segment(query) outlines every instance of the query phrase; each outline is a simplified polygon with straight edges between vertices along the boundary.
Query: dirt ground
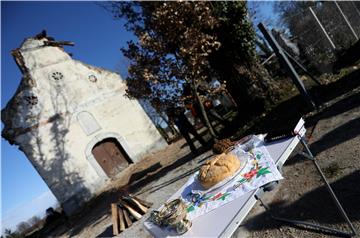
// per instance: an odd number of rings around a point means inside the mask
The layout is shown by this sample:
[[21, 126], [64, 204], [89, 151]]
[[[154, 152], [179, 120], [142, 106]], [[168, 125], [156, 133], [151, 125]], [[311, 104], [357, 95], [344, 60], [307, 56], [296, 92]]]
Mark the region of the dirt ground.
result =
[[[131, 193], [154, 204], [150, 209], [156, 209], [167, 200], [169, 196], [173, 193], [185, 183], [189, 176], [197, 170], [203, 161], [211, 156], [213, 152], [200, 146], [198, 142], [194, 143], [199, 149], [199, 156], [192, 154], [186, 145], [183, 138], [167, 147], [167, 149], [150, 155], [137, 164], [132, 164], [117, 178], [109, 183], [102, 193], [86, 207], [80, 213], [77, 217], [72, 217], [67, 225], [62, 225], [50, 233], [45, 236], [48, 237], [112, 237], [112, 230], [110, 208], [110, 204], [117, 201], [120, 195], [124, 193]], [[143, 230], [142, 225], [143, 220], [148, 216], [148, 214], [140, 220], [142, 221], [135, 222], [131, 228], [126, 230], [130, 237], [144, 237], [149, 236], [147, 232]], [[123, 232], [121, 236], [126, 235]]]
[[[299, 103], [300, 97], [288, 100], [260, 121], [255, 121], [253, 126], [248, 128], [247, 132], [255, 133], [278, 125], [307, 113], [305, 118], [310, 147], [353, 224], [360, 233], [360, 84], [360, 74], [359, 70], [343, 80], [323, 87], [312, 92], [322, 108], [313, 112], [305, 112]], [[211, 151], [201, 148], [201, 155], [197, 156], [190, 153], [188, 147], [184, 145], [184, 140], [179, 140], [163, 151], [150, 155], [139, 163], [128, 167], [120, 177], [110, 183], [105, 191], [90, 203], [79, 216], [71, 218], [67, 225], [60, 226], [46, 237], [110, 237], [112, 233], [110, 214], [110, 203], [116, 201], [120, 194], [130, 192], [154, 204], [150, 209], [156, 209], [184, 184], [190, 175], [195, 172], [204, 161], [212, 155]], [[337, 210], [311, 161], [305, 159], [296, 152], [301, 148], [300, 145], [283, 167], [283, 174], [285, 178], [275, 190], [266, 194], [263, 199], [270, 205], [270, 211], [266, 211], [258, 202], [232, 237], [334, 237], [330, 234], [325, 234], [318, 231], [298, 228], [274, 221], [270, 218], [270, 214], [283, 217], [316, 222], [330, 227], [347, 230], [346, 224]], [[124, 232], [119, 237], [151, 237], [142, 224], [149, 215], [145, 216]]]
[[[346, 231], [350, 231], [332, 200], [313, 163], [298, 154], [294, 153], [283, 167], [284, 180], [276, 190], [264, 196], [271, 209], [267, 212], [258, 202], [236, 233], [233, 237], [333, 237], [333, 234], [326, 234], [316, 231], [296, 228], [273, 220], [270, 215], [293, 219], [308, 221]], [[360, 95], [360, 89], [357, 88], [344, 97], [333, 101], [331, 105], [320, 114], [314, 115], [309, 121], [318, 117], [319, 121], [309, 127], [314, 130], [310, 139], [311, 150], [340, 201], [357, 231], [360, 232], [360, 157]], [[337, 107], [342, 110], [333, 110]]]

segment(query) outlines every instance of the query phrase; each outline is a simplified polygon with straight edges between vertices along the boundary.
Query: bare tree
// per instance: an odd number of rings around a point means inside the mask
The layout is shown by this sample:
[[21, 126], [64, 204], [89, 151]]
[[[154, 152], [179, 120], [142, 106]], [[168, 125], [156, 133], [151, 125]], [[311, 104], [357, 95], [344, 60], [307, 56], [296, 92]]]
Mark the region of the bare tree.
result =
[[24, 221], [22, 222], [21, 222], [16, 226], [17, 228], [17, 232], [20, 234], [25, 234], [31, 227], [31, 226], [28, 222]]
[[4, 234], [5, 235], [0, 237], [9, 238], [19, 238], [24, 237], [19, 234], [19, 233], [11, 231], [11, 229], [5, 229]]
[[41, 228], [43, 224], [43, 220], [38, 216], [35, 216], [31, 217], [28, 221], [29, 225], [30, 224], [33, 229], [37, 229]]
[[206, 96], [215, 93], [209, 91], [205, 97], [199, 94], [198, 87], [203, 83], [209, 83], [213, 78], [217, 78], [234, 99], [239, 109], [248, 113], [241, 113], [245, 118], [248, 114], [261, 112], [268, 102], [273, 102], [276, 97], [276, 91], [278, 87], [275, 82], [271, 80], [265, 68], [258, 63], [255, 51], [255, 33], [248, 18], [246, 3], [241, 1], [231, 2], [186, 2], [108, 2], [106, 8], [117, 17], [121, 17], [127, 20], [125, 25], [126, 29], [134, 33], [138, 40], [128, 42], [128, 47], [122, 49], [123, 55], [130, 60], [129, 73], [126, 82], [128, 86], [127, 95], [132, 98], [146, 98], [153, 102], [158, 102], [160, 106], [165, 108], [183, 104], [184, 97], [183, 93], [184, 85], [189, 85], [191, 89], [187, 99], [198, 105], [199, 113], [202, 117], [211, 134], [215, 136], [203, 105]]

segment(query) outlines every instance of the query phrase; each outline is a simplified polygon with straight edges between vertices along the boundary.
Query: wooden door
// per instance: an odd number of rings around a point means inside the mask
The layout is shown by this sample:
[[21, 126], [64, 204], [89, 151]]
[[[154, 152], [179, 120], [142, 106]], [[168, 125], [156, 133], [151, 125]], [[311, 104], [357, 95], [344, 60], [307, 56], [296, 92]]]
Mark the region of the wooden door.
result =
[[97, 161], [104, 171], [109, 177], [113, 177], [128, 166], [129, 162], [126, 155], [124, 150], [122, 149], [120, 144], [114, 138], [110, 138], [102, 141], [96, 144], [92, 149], [92, 153]]

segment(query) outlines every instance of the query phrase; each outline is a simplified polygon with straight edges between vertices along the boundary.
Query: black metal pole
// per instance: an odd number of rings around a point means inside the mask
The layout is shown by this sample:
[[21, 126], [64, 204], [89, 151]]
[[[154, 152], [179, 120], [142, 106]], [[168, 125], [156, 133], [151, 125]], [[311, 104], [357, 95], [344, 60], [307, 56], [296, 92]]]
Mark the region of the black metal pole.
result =
[[271, 47], [278, 58], [280, 62], [280, 64], [284, 67], [291, 78], [295, 85], [298, 89], [300, 93], [308, 104], [312, 109], [316, 109], [316, 105], [315, 104], [308, 93], [304, 85], [296, 71], [284, 52], [275, 39], [271, 33], [272, 32], [268, 32], [264, 25], [260, 23], [259, 22], [258, 27]]
[[338, 199], [327, 180], [320, 167], [317, 162], [315, 157], [312, 154], [308, 146], [303, 137], [299, 136], [300, 141], [303, 146], [313, 162], [322, 179], [325, 184], [327, 189], [331, 196], [338, 209], [342, 216], [345, 220], [349, 226], [352, 232], [352, 235], [356, 235], [357, 234], [355, 229], [349, 218], [346, 213]]
[[270, 207], [261, 200], [260, 196], [256, 195], [255, 196], [256, 199], [259, 200], [263, 207], [270, 213], [272, 218], [279, 221], [288, 223], [299, 226], [300, 225], [305, 227], [309, 227], [328, 232], [333, 233], [331, 234], [347, 237], [357, 236], [357, 232], [342, 206], [327, 180], [316, 160], [309, 148], [303, 136], [298, 135], [300, 142], [305, 150], [305, 157], [313, 162], [325, 185], [327, 189], [338, 209], [344, 219], [348, 225], [351, 231], [351, 233], [346, 232], [336, 229], [329, 227], [324, 226], [310, 222], [291, 219], [279, 217], [272, 215]]
[[320, 86], [321, 86], [321, 84], [307, 69], [290, 54], [285, 50], [283, 49], [284, 52], [290, 60], [294, 63], [306, 73], [314, 82]]

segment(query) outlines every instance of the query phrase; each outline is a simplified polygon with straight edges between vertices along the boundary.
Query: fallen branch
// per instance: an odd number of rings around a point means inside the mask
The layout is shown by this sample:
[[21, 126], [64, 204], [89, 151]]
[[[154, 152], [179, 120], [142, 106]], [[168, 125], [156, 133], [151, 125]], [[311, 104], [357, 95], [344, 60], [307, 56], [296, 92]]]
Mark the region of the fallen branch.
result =
[[127, 201], [131, 205], [139, 210], [144, 214], [148, 211], [148, 208], [144, 206], [140, 203], [134, 199], [128, 196], [124, 196], [123, 199]]
[[119, 201], [122, 206], [126, 208], [133, 217], [138, 220], [141, 219], [142, 215], [140, 214], [128, 205], [125, 201], [121, 200]]
[[114, 235], [118, 235], [119, 234], [118, 225], [118, 212], [117, 205], [116, 203], [112, 203], [111, 205], [112, 219], [113, 229], [113, 233]]
[[145, 206], [149, 208], [154, 204], [149, 202], [148, 202], [141, 199], [137, 197], [130, 194], [128, 196], [134, 199], [139, 202]]
[[118, 207], [119, 217], [120, 226], [120, 230], [121, 232], [125, 230], [126, 229], [125, 226], [124, 213], [125, 209], [124, 211], [121, 207]]
[[127, 211], [125, 210], [123, 210], [124, 216], [127, 226], [128, 227], [130, 227], [132, 224], [132, 222]]

